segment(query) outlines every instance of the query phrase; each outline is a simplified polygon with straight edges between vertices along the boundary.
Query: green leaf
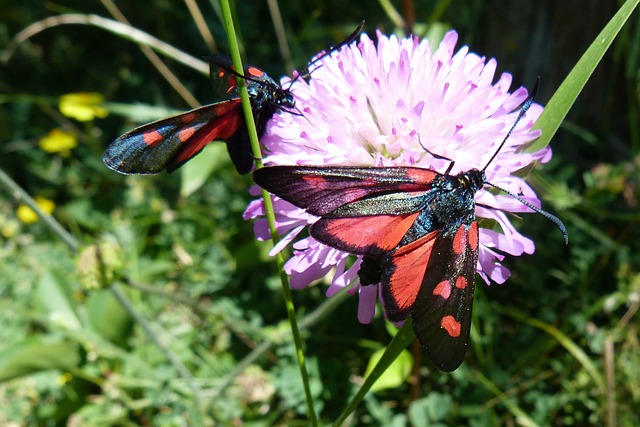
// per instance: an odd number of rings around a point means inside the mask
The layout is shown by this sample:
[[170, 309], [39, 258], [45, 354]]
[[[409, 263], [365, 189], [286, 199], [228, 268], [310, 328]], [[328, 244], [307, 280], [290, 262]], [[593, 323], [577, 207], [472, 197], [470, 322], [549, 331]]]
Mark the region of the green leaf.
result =
[[75, 367], [79, 364], [80, 358], [78, 350], [78, 345], [60, 340], [55, 340], [50, 337], [42, 335], [39, 335], [30, 337], [6, 347], [0, 351], [0, 381], [6, 381], [23, 376], [42, 371], [54, 369], [69, 370]]
[[542, 135], [526, 151], [534, 152], [547, 146], [590, 77], [613, 41], [638, 4], [640, 0], [627, 0], [615, 15], [595, 39], [560, 86], [544, 109], [541, 115], [534, 125], [534, 129], [541, 129]]
[[[413, 364], [413, 357], [407, 350], [403, 350], [398, 356], [376, 381], [371, 387], [371, 391], [374, 392], [386, 389], [396, 388], [403, 384], [410, 374]], [[382, 348], [374, 353], [369, 360], [365, 375], [366, 378], [373, 370], [382, 357], [386, 349]]]
[[103, 289], [91, 293], [87, 301], [87, 310], [89, 319], [89, 323], [93, 329], [103, 337], [116, 345], [122, 346], [125, 342], [130, 334], [133, 323], [132, 319], [119, 301], [113, 295], [112, 290]]
[[73, 299], [72, 292], [68, 282], [60, 278], [52, 271], [46, 270], [42, 275], [36, 286], [36, 300], [38, 304], [46, 313], [51, 321], [57, 325], [61, 325], [66, 329], [80, 329], [81, 323], [75, 308], [77, 302]]
[[333, 426], [340, 426], [352, 412], [353, 413], [366, 394], [377, 380], [413, 340], [416, 337], [411, 328], [411, 322], [407, 320], [394, 337], [382, 356], [371, 372], [366, 378], [363, 384], [356, 394], [333, 424]]
[[445, 395], [437, 392], [433, 392], [424, 398], [412, 402], [408, 412], [411, 423], [415, 426], [436, 426], [438, 421], [444, 421], [453, 408], [453, 398], [449, 395]]
[[199, 189], [214, 170], [218, 168], [223, 164], [229, 161], [225, 143], [215, 142], [206, 146], [205, 149], [181, 168], [182, 176], [180, 194], [183, 197], [187, 197]]

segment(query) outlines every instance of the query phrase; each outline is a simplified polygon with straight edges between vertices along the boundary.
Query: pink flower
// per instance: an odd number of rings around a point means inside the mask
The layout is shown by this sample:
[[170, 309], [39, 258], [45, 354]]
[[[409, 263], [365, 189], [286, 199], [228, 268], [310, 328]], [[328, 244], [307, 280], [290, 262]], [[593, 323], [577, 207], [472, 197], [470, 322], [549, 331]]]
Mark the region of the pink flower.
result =
[[[348, 46], [322, 60], [322, 65], [315, 70], [309, 83], [299, 80], [293, 86], [296, 104], [302, 115], [283, 113], [272, 118], [262, 141], [266, 152], [265, 163], [272, 164], [391, 166], [418, 166], [444, 173], [452, 162], [435, 158], [424, 149], [455, 161], [451, 174], [484, 167], [513, 124], [523, 101], [528, 97], [527, 89], [520, 88], [509, 94], [512, 76], [504, 73], [493, 84], [497, 61], [470, 53], [466, 46], [454, 53], [458, 35], [450, 30], [435, 51], [426, 40], [389, 38], [378, 33], [378, 45], [363, 34], [359, 43]], [[374, 286], [360, 287], [356, 282], [360, 259], [348, 267], [348, 255], [307, 237], [294, 242], [294, 256], [284, 265], [294, 288], [301, 288], [331, 273], [331, 283], [327, 291], [327, 297], [351, 285], [349, 292], [360, 294], [359, 320], [367, 324], [373, 316], [378, 293]], [[496, 220], [501, 231], [481, 228], [478, 271], [488, 285], [492, 281], [502, 284], [509, 276], [509, 270], [500, 264], [504, 253], [516, 256], [533, 253], [535, 244], [515, 229], [504, 212], [531, 212], [528, 208], [509, 195], [491, 193], [483, 189], [476, 194], [476, 202], [499, 210], [476, 207], [477, 216]], [[540, 135], [530, 129], [543, 108], [534, 103], [520, 122], [500, 152], [485, 171], [488, 181], [514, 193], [536, 206], [541, 205], [532, 189], [520, 178], [511, 174], [536, 161], [545, 162], [552, 156], [549, 148], [533, 153], [522, 153], [523, 146]], [[276, 226], [284, 240], [271, 251], [275, 253], [294, 240], [303, 229], [318, 219], [283, 200], [275, 198]], [[245, 219], [257, 218], [254, 234], [261, 240], [270, 239], [261, 200], [255, 200], [246, 208]]]

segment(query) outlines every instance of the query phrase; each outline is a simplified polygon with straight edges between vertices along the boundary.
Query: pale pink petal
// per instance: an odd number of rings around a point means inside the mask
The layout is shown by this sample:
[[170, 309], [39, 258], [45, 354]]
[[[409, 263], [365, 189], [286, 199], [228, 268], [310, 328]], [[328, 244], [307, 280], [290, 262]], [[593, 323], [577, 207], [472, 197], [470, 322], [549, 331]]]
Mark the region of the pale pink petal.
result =
[[378, 294], [378, 286], [372, 285], [367, 286], [359, 286], [359, 295], [358, 318], [359, 322], [365, 324], [369, 324], [375, 315], [375, 307]]

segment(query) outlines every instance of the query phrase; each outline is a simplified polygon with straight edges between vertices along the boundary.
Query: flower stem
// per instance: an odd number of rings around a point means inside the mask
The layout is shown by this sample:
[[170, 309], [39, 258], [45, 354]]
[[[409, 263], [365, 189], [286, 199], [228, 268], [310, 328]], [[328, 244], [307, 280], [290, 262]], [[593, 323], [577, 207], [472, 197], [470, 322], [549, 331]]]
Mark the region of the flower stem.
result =
[[[314, 427], [318, 424], [313, 404], [303, 347], [287, 274], [284, 270], [284, 258], [279, 252], [275, 257], [280, 276], [287, 313], [291, 327], [295, 346], [297, 359], [302, 379], [308, 410], [309, 424]], [[260, 146], [247, 89], [243, 79], [238, 78], [238, 87], [241, 98], [253, 154], [258, 168], [263, 167]], [[222, 18], [229, 41], [230, 53], [234, 66], [236, 70], [244, 70], [242, 64], [230, 7], [228, 0], [220, 0]], [[269, 193], [262, 189], [262, 195], [273, 244], [277, 244], [279, 237], [275, 225], [275, 216], [272, 202]]]

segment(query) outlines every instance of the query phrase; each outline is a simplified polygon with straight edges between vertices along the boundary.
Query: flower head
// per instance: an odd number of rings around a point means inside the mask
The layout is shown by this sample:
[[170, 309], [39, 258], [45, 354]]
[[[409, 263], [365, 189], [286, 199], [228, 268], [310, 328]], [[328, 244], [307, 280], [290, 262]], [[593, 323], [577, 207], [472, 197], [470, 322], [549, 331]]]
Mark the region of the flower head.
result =
[[[20, 204], [17, 209], [16, 212], [17, 217], [25, 224], [30, 224], [35, 223], [39, 221], [39, 215], [33, 210], [28, 206], [24, 204]], [[55, 208], [55, 203], [51, 200], [40, 196], [36, 196], [34, 200], [41, 210], [47, 214], [51, 214]]]
[[[457, 33], [449, 31], [436, 50], [427, 41], [414, 38], [399, 39], [378, 34], [377, 47], [367, 35], [362, 36], [359, 43], [348, 46], [322, 60], [322, 66], [315, 70], [309, 82], [300, 81], [293, 86], [296, 103], [303, 115], [281, 114], [272, 119], [262, 141], [266, 151], [265, 162], [269, 164], [289, 164], [363, 166], [417, 166], [445, 173], [454, 160], [451, 175], [472, 169], [483, 169], [515, 121], [519, 106], [529, 96], [525, 88], [509, 93], [512, 77], [505, 73], [493, 84], [497, 61], [472, 54], [466, 46], [455, 52]], [[510, 272], [500, 264], [506, 254], [517, 255], [534, 252], [534, 243], [514, 229], [504, 212], [529, 212], [527, 208], [509, 195], [496, 195], [481, 189], [476, 195], [476, 216], [496, 220], [502, 231], [481, 228], [478, 271], [486, 282], [504, 283]], [[307, 237], [294, 243], [294, 254], [284, 267], [294, 288], [300, 288], [334, 271], [327, 294], [331, 296], [355, 281], [361, 260], [349, 264], [347, 254]], [[505, 145], [485, 171], [487, 180], [522, 197], [536, 206], [540, 205], [533, 190], [520, 178], [511, 174], [535, 161], [548, 162], [551, 154], [549, 148], [533, 153], [522, 153], [523, 146], [540, 135], [530, 129], [543, 109], [535, 103], [516, 127]], [[274, 205], [278, 230], [284, 240], [272, 251], [276, 252], [296, 238], [302, 229], [318, 219], [285, 201], [276, 198]], [[359, 320], [367, 323], [373, 315], [378, 294], [374, 286], [360, 287], [356, 285], [349, 290], [360, 294]], [[245, 214], [245, 219], [256, 218], [255, 234], [260, 239], [268, 239], [269, 235], [261, 200], [251, 202]]]
[[78, 145], [78, 141], [75, 133], [66, 131], [59, 129], [53, 129], [46, 135], [39, 140], [39, 147], [43, 150], [49, 153], [60, 153], [63, 155], [68, 155], [70, 151]]

